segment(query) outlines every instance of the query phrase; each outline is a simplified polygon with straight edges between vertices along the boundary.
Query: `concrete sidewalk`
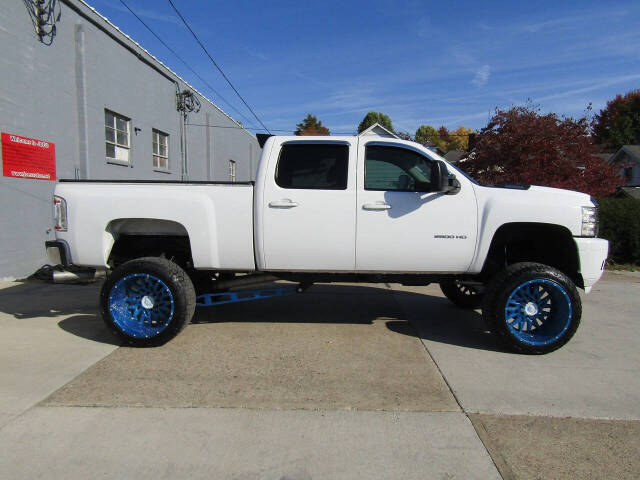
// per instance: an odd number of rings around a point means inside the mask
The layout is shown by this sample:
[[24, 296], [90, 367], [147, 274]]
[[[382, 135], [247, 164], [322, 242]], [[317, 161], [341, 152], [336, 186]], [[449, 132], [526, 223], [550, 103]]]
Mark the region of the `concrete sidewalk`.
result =
[[262, 480], [353, 479], [391, 478], [395, 479], [454, 478], [488, 480], [501, 478], [465, 414], [459, 413], [435, 413], [284, 411], [240, 409], [183, 408], [54, 408], [35, 408], [0, 432], [0, 447], [6, 460], [0, 460], [0, 466], [6, 478], [82, 479], [86, 478], [141, 479], [258, 479]]
[[0, 282], [0, 387], [0, 427], [31, 407], [117, 348], [118, 344], [98, 317], [96, 301], [98, 292], [97, 286], [68, 286], [33, 283]]
[[633, 314], [640, 306], [640, 277], [608, 275], [585, 300], [583, 323], [574, 340], [554, 354], [538, 357], [509, 354], [484, 330], [479, 313], [457, 309], [444, 299], [436, 286], [410, 287], [375, 285], [316, 285], [302, 295], [202, 310], [181, 335], [163, 347], [152, 349], [119, 348], [96, 315], [97, 287], [80, 287], [10, 284], [0, 290], [0, 323], [8, 334], [1, 339], [3, 372], [0, 376], [0, 406], [5, 425], [0, 430], [0, 470], [10, 478], [185, 478], [284, 479], [341, 478], [574, 478], [640, 478], [640, 413], [637, 407], [640, 391], [636, 378], [638, 328]]

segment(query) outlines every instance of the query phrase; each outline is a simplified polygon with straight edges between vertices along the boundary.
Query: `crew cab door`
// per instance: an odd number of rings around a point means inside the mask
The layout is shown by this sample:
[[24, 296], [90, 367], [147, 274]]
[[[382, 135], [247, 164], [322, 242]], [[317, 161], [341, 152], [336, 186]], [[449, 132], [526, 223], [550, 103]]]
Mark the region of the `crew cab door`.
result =
[[358, 271], [391, 272], [467, 272], [474, 255], [477, 231], [477, 205], [473, 189], [466, 178], [458, 178], [461, 184], [461, 190], [453, 195], [430, 191], [432, 159], [419, 149], [407, 144], [376, 141], [367, 141], [362, 139], [358, 149], [356, 267]]
[[269, 163], [263, 182], [261, 218], [258, 227], [262, 229], [262, 260], [260, 267], [265, 270], [304, 271], [353, 271], [355, 267], [355, 180], [357, 139], [333, 141], [311, 140], [285, 140], [272, 147]]

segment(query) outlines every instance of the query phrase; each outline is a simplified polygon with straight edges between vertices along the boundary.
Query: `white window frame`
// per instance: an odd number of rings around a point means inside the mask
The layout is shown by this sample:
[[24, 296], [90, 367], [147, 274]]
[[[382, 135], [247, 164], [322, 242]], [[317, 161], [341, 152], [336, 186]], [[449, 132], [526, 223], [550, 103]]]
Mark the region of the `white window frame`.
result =
[[[153, 169], [165, 172], [169, 171], [169, 134], [157, 129], [152, 129], [152, 161]], [[163, 155], [160, 148], [162, 145], [160, 141], [161, 139], [165, 139], [165, 154]]]
[[230, 159], [229, 162], [229, 167], [228, 171], [229, 177], [229, 181], [235, 183], [236, 181], [236, 164], [235, 160]]
[[[105, 108], [105, 149], [107, 149], [112, 145], [114, 152], [114, 157], [108, 156], [105, 150], [105, 156], [108, 163], [122, 164], [127, 166], [131, 164], [131, 156], [130, 152], [131, 146], [130, 126], [131, 120], [127, 117]], [[126, 143], [122, 142], [118, 134], [124, 134], [126, 139]], [[108, 123], [107, 115], [111, 115], [113, 119], [113, 123]], [[124, 121], [124, 125], [120, 124], [121, 128], [123, 125], [125, 129], [119, 128], [118, 120]], [[110, 140], [108, 132], [112, 131], [112, 140]]]

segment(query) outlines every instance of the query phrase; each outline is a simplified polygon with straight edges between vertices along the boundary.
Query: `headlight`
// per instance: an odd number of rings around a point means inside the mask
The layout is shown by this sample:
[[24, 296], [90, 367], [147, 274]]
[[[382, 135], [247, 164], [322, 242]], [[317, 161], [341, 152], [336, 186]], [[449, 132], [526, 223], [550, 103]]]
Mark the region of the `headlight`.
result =
[[598, 232], [598, 228], [597, 207], [588, 207], [584, 206], [582, 209], [582, 228], [581, 235], [585, 237], [595, 237]]

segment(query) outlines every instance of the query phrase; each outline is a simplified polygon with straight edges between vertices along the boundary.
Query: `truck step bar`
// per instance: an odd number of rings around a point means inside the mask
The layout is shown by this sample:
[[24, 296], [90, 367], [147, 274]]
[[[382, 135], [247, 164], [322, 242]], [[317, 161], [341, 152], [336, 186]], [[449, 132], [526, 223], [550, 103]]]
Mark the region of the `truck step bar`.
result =
[[283, 296], [299, 293], [301, 293], [311, 284], [300, 284], [296, 286], [289, 286], [277, 288], [272, 288], [226, 292], [202, 294], [196, 297], [196, 306], [201, 307], [208, 307], [234, 303], [251, 301]]

